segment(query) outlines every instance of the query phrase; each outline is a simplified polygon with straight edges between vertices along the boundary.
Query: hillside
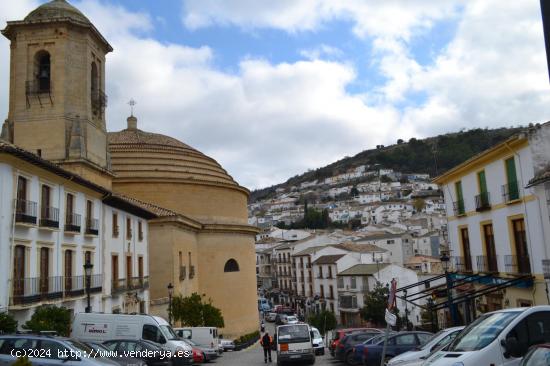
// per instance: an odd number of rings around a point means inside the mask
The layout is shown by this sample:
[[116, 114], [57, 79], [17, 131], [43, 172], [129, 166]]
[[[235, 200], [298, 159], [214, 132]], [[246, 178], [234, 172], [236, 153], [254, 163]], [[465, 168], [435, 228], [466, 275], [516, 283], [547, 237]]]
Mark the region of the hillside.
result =
[[382, 167], [405, 173], [426, 173], [433, 177], [439, 175], [475, 155], [504, 140], [521, 130], [521, 126], [516, 128], [480, 129], [475, 129], [453, 133], [422, 139], [411, 138], [407, 143], [399, 139], [397, 144], [386, 147], [380, 145], [375, 149], [365, 150], [352, 157], [346, 157], [326, 166], [295, 176], [280, 184], [251, 192], [250, 201], [251, 202], [274, 195], [276, 188], [285, 188], [308, 181], [325, 179], [325, 178], [343, 173], [352, 168], [362, 165], [374, 165], [378, 164]]

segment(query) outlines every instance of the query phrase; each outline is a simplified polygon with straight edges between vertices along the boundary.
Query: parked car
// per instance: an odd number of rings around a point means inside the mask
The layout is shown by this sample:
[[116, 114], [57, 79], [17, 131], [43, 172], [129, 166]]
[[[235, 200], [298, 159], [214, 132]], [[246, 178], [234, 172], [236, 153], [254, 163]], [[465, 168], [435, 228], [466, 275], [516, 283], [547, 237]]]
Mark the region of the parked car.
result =
[[523, 366], [540, 366], [538, 365], [546, 366], [550, 365], [550, 343], [544, 343], [546, 344], [541, 344], [533, 346], [525, 356], [522, 361], [520, 365]]
[[333, 337], [330, 343], [329, 344], [329, 350], [332, 356], [335, 356], [335, 350], [341, 339], [346, 335], [353, 332], [362, 331], [370, 331], [372, 330], [373, 332], [377, 331], [382, 334], [382, 331], [378, 329], [374, 328], [343, 328], [345, 329], [340, 329], [333, 332]]
[[205, 362], [209, 362], [219, 357], [218, 349], [216, 348], [208, 347], [200, 345], [193, 341], [189, 339], [184, 340], [192, 347], [201, 350], [203, 353]]
[[402, 362], [417, 360], [430, 354], [434, 350], [451, 342], [459, 333], [465, 326], [461, 326], [459, 327], [455, 327], [449, 328], [442, 330], [434, 335], [429, 341], [422, 346], [417, 349], [412, 350], [401, 354], [393, 358], [388, 362], [387, 366], [394, 366], [404, 363]]
[[167, 351], [153, 342], [142, 340], [126, 339], [124, 340], [113, 340], [104, 342], [105, 347], [120, 354], [131, 354], [144, 361], [149, 366], [171, 366], [172, 362], [170, 357], [166, 357]]
[[33, 365], [94, 366], [118, 366], [119, 364], [106, 358], [97, 357], [93, 357], [95, 353], [92, 348], [73, 339], [40, 335], [21, 334], [19, 335], [0, 335], [0, 366], [10, 366], [16, 361], [18, 357], [27, 356], [29, 360]]
[[488, 365], [492, 364], [497, 365], [516, 366], [520, 364], [521, 360], [531, 346], [550, 342], [550, 306], [535, 306], [527, 308], [517, 308], [505, 309], [483, 314], [468, 326], [454, 339], [446, 350], [438, 352], [426, 359], [426, 365], [435, 366], [451, 366], [457, 364], [468, 366]]
[[193, 348], [192, 350], [193, 364], [200, 364], [204, 362], [205, 360], [204, 353], [203, 355], [202, 351], [196, 348]]
[[275, 320], [277, 315], [278, 314], [274, 312], [270, 312], [265, 315], [265, 320], [268, 322], [275, 322]]
[[316, 356], [317, 355], [324, 355], [325, 353], [325, 345], [322, 337], [318, 329], [314, 327], [310, 327], [313, 332], [313, 344]]
[[[350, 360], [352, 365], [353, 364], [360, 364], [362, 363], [362, 359], [364, 348], [368, 345], [376, 343], [386, 335], [382, 333], [378, 335], [361, 343], [357, 344], [352, 348], [353, 360]], [[396, 333], [392, 331], [388, 334], [391, 335], [396, 334]]]
[[284, 324], [288, 324], [289, 325], [294, 324], [298, 324], [299, 322], [298, 318], [295, 316], [287, 316], [285, 320], [284, 319]]
[[224, 351], [234, 350], [235, 348], [235, 344], [233, 340], [226, 339], [222, 338], [220, 338], [219, 341], [219, 343]]
[[91, 342], [81, 342], [94, 350], [96, 355], [101, 355], [101, 357], [109, 359], [117, 363], [122, 366], [146, 366], [147, 364], [143, 360], [136, 358], [131, 357], [127, 357], [123, 354], [115, 354], [108, 348], [104, 345], [99, 343]]
[[344, 361], [352, 366], [356, 364], [353, 353], [353, 347], [358, 344], [366, 341], [381, 334], [377, 331], [370, 331], [366, 332], [362, 331], [358, 331], [356, 332], [352, 332], [344, 336], [340, 341], [337, 346], [335, 350], [335, 358], [340, 361]]
[[279, 313], [276, 317], [275, 320], [275, 324], [278, 325], [284, 325], [286, 320], [287, 315]]
[[201, 346], [213, 348], [217, 348], [218, 344], [218, 328], [214, 327], [186, 327], [182, 328], [175, 328], [174, 330], [178, 337], [182, 339], [189, 339]]
[[[392, 358], [403, 353], [414, 349], [428, 342], [434, 334], [427, 332], [420, 332], [414, 331], [412, 332], [402, 332], [389, 336], [387, 342], [385, 360], [387, 362]], [[367, 366], [376, 366], [380, 365], [384, 343], [384, 337], [379, 337], [375, 343], [366, 345], [363, 349], [362, 359], [362, 363]]]

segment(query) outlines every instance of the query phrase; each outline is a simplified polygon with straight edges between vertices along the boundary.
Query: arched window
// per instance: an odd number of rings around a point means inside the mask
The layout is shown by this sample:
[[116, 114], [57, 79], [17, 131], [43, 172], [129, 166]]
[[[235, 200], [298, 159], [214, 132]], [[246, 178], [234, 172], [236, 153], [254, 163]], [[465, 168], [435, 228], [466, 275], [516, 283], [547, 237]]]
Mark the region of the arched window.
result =
[[95, 62], [92, 62], [91, 67], [91, 88], [90, 93], [92, 109], [94, 114], [97, 114], [99, 110], [99, 99], [98, 76], [98, 72], [97, 67]]
[[42, 50], [37, 53], [35, 57], [35, 72], [37, 80], [37, 92], [49, 92], [51, 84], [51, 65], [50, 54], [46, 51]]
[[229, 259], [226, 263], [224, 267], [224, 272], [238, 272], [239, 270], [239, 266], [236, 260], [234, 259]]

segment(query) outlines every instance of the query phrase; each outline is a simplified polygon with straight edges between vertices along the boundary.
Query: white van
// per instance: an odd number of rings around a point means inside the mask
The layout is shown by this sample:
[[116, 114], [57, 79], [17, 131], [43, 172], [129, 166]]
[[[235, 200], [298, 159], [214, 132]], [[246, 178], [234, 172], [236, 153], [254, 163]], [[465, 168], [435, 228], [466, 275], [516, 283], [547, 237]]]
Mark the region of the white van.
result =
[[429, 357], [423, 365], [428, 366], [470, 366], [493, 365], [515, 366], [519, 365], [522, 358], [526, 353], [529, 347], [535, 344], [550, 342], [550, 306], [534, 306], [536, 307], [507, 309], [484, 314], [463, 330], [450, 344], [445, 351], [438, 352]]
[[146, 315], [114, 314], [90, 313], [77, 313], [74, 318], [71, 330], [71, 338], [75, 338], [82, 341], [95, 342], [103, 342], [108, 340], [125, 339], [141, 339], [151, 341], [157, 343], [174, 354], [179, 353], [189, 354], [193, 349], [186, 343], [178, 338], [169, 324], [161, 317]]
[[189, 339], [201, 346], [219, 349], [218, 340], [218, 329], [215, 327], [184, 327], [182, 328], [175, 328], [174, 331], [178, 337], [185, 339]]
[[308, 324], [293, 324], [291, 325], [282, 325], [277, 327], [276, 332], [276, 337], [275, 341], [277, 348], [277, 365], [279, 366], [289, 361], [299, 361], [311, 364], [315, 364], [315, 350], [313, 344], [313, 332]]

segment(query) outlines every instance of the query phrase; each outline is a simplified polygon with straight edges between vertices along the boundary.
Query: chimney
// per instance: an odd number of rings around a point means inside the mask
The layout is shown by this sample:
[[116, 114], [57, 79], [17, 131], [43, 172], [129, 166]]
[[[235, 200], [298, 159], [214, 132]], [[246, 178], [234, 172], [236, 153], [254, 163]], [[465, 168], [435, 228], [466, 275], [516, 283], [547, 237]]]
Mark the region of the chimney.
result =
[[137, 130], [137, 119], [135, 116], [131, 115], [131, 116], [127, 118], [127, 129], [130, 130]]

